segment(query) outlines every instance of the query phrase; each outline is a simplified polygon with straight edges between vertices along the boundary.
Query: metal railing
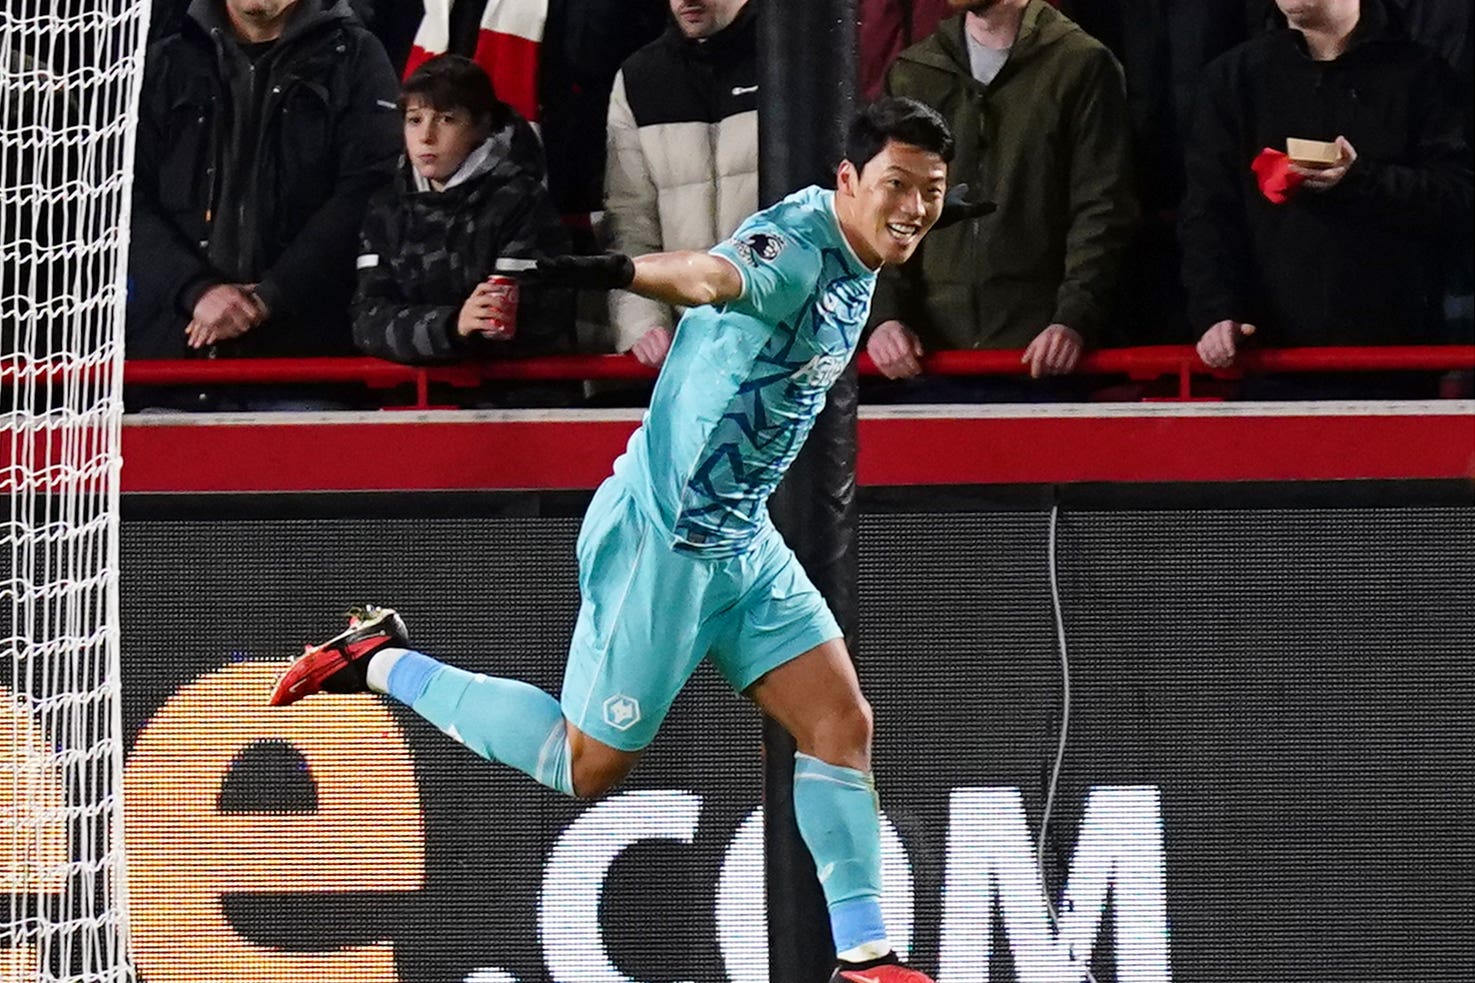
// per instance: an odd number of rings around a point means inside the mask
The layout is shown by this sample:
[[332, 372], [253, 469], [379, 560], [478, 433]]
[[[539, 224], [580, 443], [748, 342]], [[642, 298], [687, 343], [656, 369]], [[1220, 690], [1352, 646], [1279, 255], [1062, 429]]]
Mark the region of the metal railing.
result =
[[[627, 355], [567, 355], [421, 366], [406, 365], [368, 357], [156, 360], [129, 360], [125, 365], [125, 384], [132, 386], [229, 386], [267, 384], [356, 384], [375, 389], [412, 387], [415, 399], [406, 408], [431, 406], [431, 385], [473, 388], [488, 382], [527, 382], [653, 379], [657, 373]], [[1203, 364], [1191, 345], [1106, 349], [1083, 356], [1075, 375], [1105, 379], [1114, 377], [1142, 383], [1171, 379], [1177, 388], [1158, 398], [1194, 400], [1194, 381], [1235, 379], [1254, 374], [1475, 371], [1475, 345], [1252, 349], [1241, 353], [1232, 369], [1213, 369]], [[925, 373], [938, 376], [1024, 376], [1028, 371], [1018, 351], [940, 351], [922, 358]], [[28, 362], [0, 360], [0, 388], [24, 382], [41, 385], [58, 382], [87, 368], [71, 359], [56, 359]], [[858, 355], [859, 372], [868, 376], [880, 375], [867, 354]]]

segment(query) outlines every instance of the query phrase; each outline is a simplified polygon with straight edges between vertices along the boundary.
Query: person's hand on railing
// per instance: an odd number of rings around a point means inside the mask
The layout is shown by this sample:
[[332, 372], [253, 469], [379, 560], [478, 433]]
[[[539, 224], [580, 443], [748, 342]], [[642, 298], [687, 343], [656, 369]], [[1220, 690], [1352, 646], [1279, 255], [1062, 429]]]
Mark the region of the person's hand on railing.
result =
[[1084, 350], [1084, 340], [1078, 332], [1061, 323], [1052, 323], [1036, 336], [1025, 349], [1021, 357], [1021, 362], [1029, 366], [1031, 378], [1038, 378], [1068, 374], [1075, 369]]
[[1196, 350], [1201, 360], [1210, 368], [1226, 368], [1233, 364], [1242, 339], [1253, 335], [1257, 329], [1254, 325], [1226, 318], [1214, 324], [1206, 331], [1197, 344]]
[[866, 351], [880, 372], [888, 379], [901, 379], [915, 377], [922, 372], [921, 359], [925, 352], [918, 336], [901, 321], [893, 319], [883, 322], [874, 329], [867, 343]]
[[636, 358], [641, 364], [650, 368], [660, 368], [668, 354], [673, 338], [672, 329], [657, 325], [648, 329], [629, 349], [628, 353]]

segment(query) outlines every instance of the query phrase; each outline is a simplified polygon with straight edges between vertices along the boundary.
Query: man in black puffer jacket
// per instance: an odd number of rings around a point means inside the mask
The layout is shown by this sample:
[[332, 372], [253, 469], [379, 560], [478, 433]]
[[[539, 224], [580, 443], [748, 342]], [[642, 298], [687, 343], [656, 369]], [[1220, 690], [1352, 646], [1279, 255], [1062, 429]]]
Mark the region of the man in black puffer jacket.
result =
[[130, 358], [324, 355], [351, 351], [347, 312], [353, 286], [353, 255], [366, 201], [390, 179], [400, 146], [397, 83], [382, 46], [355, 18], [345, 0], [193, 0], [181, 31], [157, 43], [149, 52], [138, 133], [126, 352]]
[[572, 348], [573, 298], [568, 290], [527, 286], [522, 289], [513, 333], [492, 330], [487, 313], [494, 306], [486, 280], [499, 258], [526, 259], [566, 254], [571, 243], [543, 183], [541, 151], [531, 128], [495, 96], [487, 76], [477, 64], [459, 55], [442, 55], [425, 62], [406, 81], [400, 103], [404, 111], [406, 158], [395, 183], [371, 200], [361, 236], [353, 325], [355, 343], [366, 353], [410, 364], [448, 361], [460, 358], [561, 352]]

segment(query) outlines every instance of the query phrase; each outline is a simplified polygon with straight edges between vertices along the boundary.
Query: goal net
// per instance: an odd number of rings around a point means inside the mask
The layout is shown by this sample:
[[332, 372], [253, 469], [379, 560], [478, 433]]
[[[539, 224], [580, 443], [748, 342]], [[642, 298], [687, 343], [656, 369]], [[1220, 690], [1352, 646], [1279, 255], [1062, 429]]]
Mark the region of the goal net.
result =
[[148, 0], [2, 0], [0, 6], [0, 436], [0, 882], [0, 981], [126, 981], [134, 979], [128, 948], [122, 846], [117, 536], [124, 300], [132, 141], [149, 8]]

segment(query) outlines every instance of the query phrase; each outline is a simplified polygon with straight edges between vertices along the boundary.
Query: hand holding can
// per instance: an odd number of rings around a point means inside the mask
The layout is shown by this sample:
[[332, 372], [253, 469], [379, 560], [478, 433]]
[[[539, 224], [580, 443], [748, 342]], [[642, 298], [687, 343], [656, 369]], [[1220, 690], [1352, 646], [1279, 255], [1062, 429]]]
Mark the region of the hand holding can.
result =
[[493, 275], [478, 285], [462, 307], [457, 324], [458, 333], [463, 337], [478, 334], [493, 340], [509, 340], [515, 336], [519, 293], [517, 280], [509, 276]]
[[513, 276], [494, 274], [489, 276], [482, 286], [487, 288], [486, 299], [488, 310], [486, 325], [481, 332], [484, 336], [499, 340], [509, 340], [515, 336], [519, 297], [519, 283]]

